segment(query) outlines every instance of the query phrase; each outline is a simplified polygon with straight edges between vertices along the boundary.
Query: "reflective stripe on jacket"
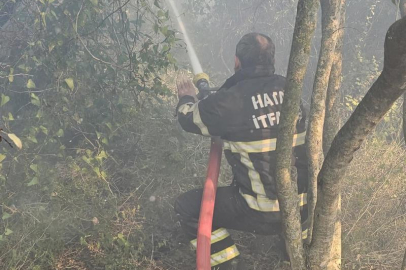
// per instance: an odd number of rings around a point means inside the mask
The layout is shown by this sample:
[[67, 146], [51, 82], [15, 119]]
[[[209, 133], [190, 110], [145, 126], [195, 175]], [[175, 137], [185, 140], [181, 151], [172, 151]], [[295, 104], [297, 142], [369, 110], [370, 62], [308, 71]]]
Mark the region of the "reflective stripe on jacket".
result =
[[[285, 78], [274, 74], [274, 68], [255, 67], [241, 70], [227, 80], [217, 93], [211, 95], [201, 101], [195, 102], [193, 97], [185, 96], [180, 99], [177, 110], [179, 123], [185, 131], [206, 136], [220, 136], [224, 142], [224, 152], [228, 162], [232, 168], [233, 176], [233, 183], [239, 187], [241, 193], [250, 207], [258, 211], [271, 212], [279, 211], [279, 205], [276, 194], [275, 171], [276, 157], [275, 153], [276, 143], [281, 107], [284, 97]], [[305, 140], [305, 112], [302, 105], [296, 127], [296, 132], [292, 146], [292, 152], [293, 172], [297, 173], [299, 201], [301, 206], [307, 205], [307, 159], [304, 146]]]

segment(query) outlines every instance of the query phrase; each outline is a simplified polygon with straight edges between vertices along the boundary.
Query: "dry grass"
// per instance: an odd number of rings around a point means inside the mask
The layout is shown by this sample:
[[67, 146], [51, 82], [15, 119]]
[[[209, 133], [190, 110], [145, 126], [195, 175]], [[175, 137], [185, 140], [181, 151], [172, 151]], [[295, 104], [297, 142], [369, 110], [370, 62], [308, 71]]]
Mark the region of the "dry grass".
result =
[[405, 249], [406, 231], [406, 155], [405, 148], [396, 143], [382, 144], [372, 139], [367, 142], [354, 160], [347, 174], [343, 189], [343, 206], [342, 210], [343, 232], [344, 269], [399, 269]]

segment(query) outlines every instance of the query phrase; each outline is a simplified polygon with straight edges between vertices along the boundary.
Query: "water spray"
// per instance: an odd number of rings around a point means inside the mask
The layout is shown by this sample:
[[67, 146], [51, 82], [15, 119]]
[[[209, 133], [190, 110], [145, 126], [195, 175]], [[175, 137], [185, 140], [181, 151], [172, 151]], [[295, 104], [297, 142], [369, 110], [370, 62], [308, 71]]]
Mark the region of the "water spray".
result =
[[178, 22], [179, 27], [184, 36], [184, 39], [187, 46], [187, 50], [190, 60], [194, 74], [197, 75], [203, 73], [203, 69], [202, 69], [201, 65], [188, 34], [188, 33], [184, 24], [181, 17], [176, 5], [173, 0], [168, 0], [169, 4], [170, 4], [176, 18]]
[[202, 67], [198, 58], [196, 52], [190, 39], [185, 25], [182, 20], [181, 16], [177, 7], [173, 0], [168, 0], [169, 3], [177, 20], [180, 29], [183, 34], [185, 42], [187, 46], [187, 51], [192, 67], [194, 75], [193, 83], [199, 89], [198, 99], [202, 99], [212, 93], [218, 90], [214, 88], [210, 88], [209, 83], [209, 76], [205, 73], [203, 71]]
[[[211, 240], [212, 224], [217, 186], [222, 154], [222, 143], [220, 138], [213, 137], [211, 140], [211, 147], [209, 156], [209, 160], [206, 179], [204, 187], [201, 205], [198, 229], [197, 238], [196, 264], [197, 270], [211, 270]], [[204, 73], [199, 60], [189, 37], [185, 26], [181, 18], [178, 10], [173, 0], [168, 0], [177, 19], [180, 29], [183, 33], [187, 47], [187, 51], [191, 62], [194, 74], [194, 83], [199, 91], [198, 99], [201, 99], [210, 94], [215, 89], [210, 89], [209, 84], [209, 76], [205, 73]]]

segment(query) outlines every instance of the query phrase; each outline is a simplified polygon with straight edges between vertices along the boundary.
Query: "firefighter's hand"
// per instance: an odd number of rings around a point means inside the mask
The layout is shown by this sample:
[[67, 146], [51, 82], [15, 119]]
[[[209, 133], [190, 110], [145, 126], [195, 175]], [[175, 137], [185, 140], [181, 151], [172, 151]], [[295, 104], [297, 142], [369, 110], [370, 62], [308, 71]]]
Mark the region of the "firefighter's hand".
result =
[[183, 97], [184, 96], [190, 96], [194, 97], [195, 101], [196, 99], [197, 101], [195, 88], [191, 80], [183, 75], [179, 76], [176, 83], [177, 84], [178, 94], [179, 99]]

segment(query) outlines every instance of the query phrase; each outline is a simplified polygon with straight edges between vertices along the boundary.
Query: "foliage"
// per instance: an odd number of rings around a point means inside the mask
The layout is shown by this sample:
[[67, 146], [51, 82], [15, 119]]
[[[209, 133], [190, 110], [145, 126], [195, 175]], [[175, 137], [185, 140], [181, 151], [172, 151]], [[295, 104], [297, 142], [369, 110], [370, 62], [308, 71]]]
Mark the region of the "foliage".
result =
[[[126, 250], [134, 255], [143, 250], [142, 244], [129, 245], [120, 232], [112, 230], [114, 219], [120, 220], [119, 207], [123, 199], [117, 195], [133, 186], [120, 186], [114, 174], [121, 169], [114, 149], [123, 140], [130, 140], [129, 132], [145, 114], [140, 114], [159, 101], [172, 95], [159, 75], [174, 68], [175, 61], [170, 51], [176, 44], [175, 32], [168, 26], [169, 14], [158, 0], [120, 1], [88, 0], [80, 1], [52, 0], [29, 0], [16, 5], [13, 15], [1, 30], [0, 72], [1, 96], [0, 111], [2, 120], [1, 127], [18, 135], [23, 142], [23, 150], [10, 149], [7, 144], [1, 144], [0, 181], [0, 268], [5, 269], [25, 269], [39, 267], [50, 267], [56, 263], [58, 255], [69, 243], [86, 245], [88, 239], [98, 239], [97, 245], [101, 248], [118, 250], [115, 256], [120, 257], [121, 251]], [[130, 212], [138, 210], [135, 205]], [[131, 131], [142, 133], [136, 129]]]

